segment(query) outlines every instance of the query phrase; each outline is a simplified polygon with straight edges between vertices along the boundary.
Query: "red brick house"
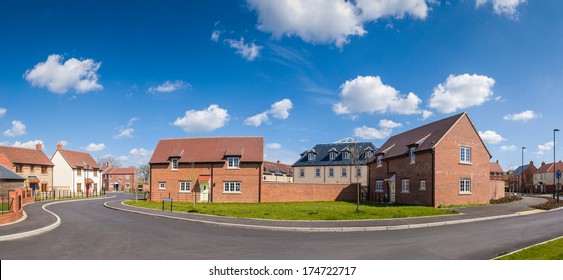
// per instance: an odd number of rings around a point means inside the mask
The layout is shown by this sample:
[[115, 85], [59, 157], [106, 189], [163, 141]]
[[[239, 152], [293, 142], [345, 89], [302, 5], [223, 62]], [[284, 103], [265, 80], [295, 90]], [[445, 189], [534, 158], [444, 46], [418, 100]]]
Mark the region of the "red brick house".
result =
[[495, 162], [490, 162], [490, 179], [492, 180], [496, 180], [503, 181], [504, 179], [504, 172], [498, 161], [498, 160]]
[[[535, 166], [533, 161], [530, 161], [530, 163], [519, 167], [514, 170], [510, 175], [509, 180], [509, 187], [510, 191], [515, 192], [525, 192], [533, 188], [534, 179], [534, 175], [538, 170]], [[553, 182], [553, 180], [550, 181]]]
[[132, 167], [120, 168], [122, 167], [112, 167], [108, 162], [108, 166], [102, 171], [102, 186], [104, 190], [109, 191], [134, 191], [137, 187], [135, 183], [136, 175], [136, 168]]
[[263, 150], [263, 137], [210, 137], [202, 138], [160, 139], [149, 162], [151, 175], [150, 182], [151, 200], [159, 201], [169, 197], [177, 201], [224, 202], [261, 202]]
[[43, 147], [41, 143], [36, 143], [36, 149], [22, 148], [16, 147], [0, 146], [0, 163], [7, 167], [21, 176], [25, 178], [25, 186], [31, 188], [33, 192], [38, 191], [47, 191], [51, 189], [53, 185], [53, 169], [54, 165], [51, 160], [47, 157], [43, 151]]
[[369, 191], [371, 200], [384, 200], [404, 204], [433, 206], [475, 203], [488, 203], [490, 199], [504, 196], [504, 189], [501, 183], [495, 184], [490, 179], [490, 153], [466, 113], [461, 113], [405, 132], [391, 137], [378, 151], [369, 163], [370, 181]]

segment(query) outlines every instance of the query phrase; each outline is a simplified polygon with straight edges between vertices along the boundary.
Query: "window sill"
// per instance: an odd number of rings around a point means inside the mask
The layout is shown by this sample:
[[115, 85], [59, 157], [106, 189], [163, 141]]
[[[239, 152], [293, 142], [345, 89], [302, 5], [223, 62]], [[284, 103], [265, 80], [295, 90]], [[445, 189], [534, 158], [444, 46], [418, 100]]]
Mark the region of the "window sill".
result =
[[223, 194], [241, 194], [241, 192], [223, 192]]
[[425, 187], [424, 189], [418, 189], [421, 191], [426, 191]]
[[459, 195], [472, 195], [472, 193], [470, 192], [459, 192]]
[[411, 192], [407, 191], [401, 191], [401, 194], [408, 194]]
[[227, 167], [227, 170], [240, 170], [240, 167]]
[[191, 191], [178, 191], [181, 193], [191, 193]]
[[460, 165], [467, 165], [471, 166], [473, 164], [470, 162], [459, 162]]
[[377, 190], [374, 192], [379, 193], [383, 193], [383, 190]]

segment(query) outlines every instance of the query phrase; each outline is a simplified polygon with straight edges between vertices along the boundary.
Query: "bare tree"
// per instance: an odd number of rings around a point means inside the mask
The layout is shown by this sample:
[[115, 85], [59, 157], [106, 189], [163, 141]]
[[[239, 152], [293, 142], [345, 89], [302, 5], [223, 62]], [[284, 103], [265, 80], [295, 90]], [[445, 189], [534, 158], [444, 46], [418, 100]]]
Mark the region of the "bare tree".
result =
[[359, 177], [362, 175], [358, 171], [361, 167], [363, 160], [363, 156], [362, 145], [361, 145], [355, 141], [346, 147], [350, 154], [348, 160], [348, 164], [354, 168], [353, 173], [356, 179], [357, 203], [356, 212], [360, 212], [360, 188]]
[[148, 164], [143, 164], [137, 167], [137, 171], [138, 179], [141, 184], [144, 184], [149, 183], [150, 177], [150, 165]]
[[98, 158], [98, 165], [103, 166], [107, 166], [107, 163], [110, 163], [111, 167], [121, 167], [122, 165], [121, 161], [118, 159], [112, 156], [106, 156], [104, 157]]

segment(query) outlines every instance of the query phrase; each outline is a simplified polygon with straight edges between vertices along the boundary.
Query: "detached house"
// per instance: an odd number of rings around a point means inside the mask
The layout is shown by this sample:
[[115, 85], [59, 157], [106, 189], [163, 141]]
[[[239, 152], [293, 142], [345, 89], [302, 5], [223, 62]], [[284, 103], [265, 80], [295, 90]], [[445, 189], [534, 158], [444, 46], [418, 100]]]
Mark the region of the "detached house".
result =
[[25, 179], [25, 185], [32, 189], [33, 192], [38, 191], [49, 191], [53, 185], [53, 164], [42, 150], [42, 144], [38, 143], [34, 149], [0, 146], [0, 164], [2, 164], [16, 173]]
[[[534, 175], [538, 169], [535, 166], [533, 161], [530, 161], [530, 163], [519, 167], [514, 170], [509, 177], [509, 187], [512, 192], [520, 192], [530, 190], [532, 189]], [[553, 180], [550, 181], [553, 182]]]
[[434, 206], [475, 203], [488, 203], [490, 199], [504, 196], [504, 189], [500, 181], [490, 181], [490, 153], [466, 113], [462, 113], [457, 115], [424, 125], [394, 136], [385, 142], [370, 162], [370, 197], [384, 197], [387, 201], [406, 204]]
[[52, 155], [51, 160], [55, 165], [53, 172], [53, 185], [58, 189], [84, 193], [86, 195], [99, 192], [101, 184], [102, 178], [99, 166], [89, 153], [68, 150], [64, 150], [62, 144], [57, 144], [57, 151]]
[[111, 167], [108, 161], [108, 165], [102, 172], [102, 188], [107, 191], [133, 191], [137, 186], [135, 185], [136, 171], [135, 167], [129, 167], [123, 168], [119, 167], [117, 168]]
[[177, 201], [223, 202], [261, 202], [263, 151], [263, 137], [211, 137], [201, 138], [161, 139], [158, 143], [149, 162], [150, 168], [150, 188], [151, 200], [159, 201], [166, 198], [171, 198]]
[[[548, 163], [542, 162], [540, 167], [534, 172], [533, 177], [533, 184], [534, 186], [533, 191], [537, 193], [553, 193], [555, 185], [558, 181], [556, 177], [554, 185], [554, 172], [561, 171], [563, 172], [563, 162], [560, 161], [555, 163]], [[563, 184], [563, 179], [560, 179], [560, 183]]]

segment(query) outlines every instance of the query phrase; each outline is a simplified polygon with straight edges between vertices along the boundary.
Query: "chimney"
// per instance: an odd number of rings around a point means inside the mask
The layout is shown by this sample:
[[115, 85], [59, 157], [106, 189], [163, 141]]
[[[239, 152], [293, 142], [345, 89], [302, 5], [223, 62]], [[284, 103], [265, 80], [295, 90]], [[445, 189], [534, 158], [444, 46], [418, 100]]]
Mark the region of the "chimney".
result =
[[62, 143], [58, 143], [57, 146], [57, 150], [62, 150], [63, 148], [63, 144]]
[[545, 164], [544, 160], [543, 162], [542, 160], [541, 166], [544, 166]]
[[36, 149], [39, 151], [43, 150], [42, 149], [42, 145], [39, 141], [36, 145]]
[[496, 161], [497, 165], [499, 163], [497, 159]]
[[110, 168], [111, 168], [111, 163], [109, 160], [106, 164], [107, 167]]
[[280, 160], [277, 160], [278, 165], [280, 162]]
[[530, 165], [533, 165], [533, 161], [530, 161]]

